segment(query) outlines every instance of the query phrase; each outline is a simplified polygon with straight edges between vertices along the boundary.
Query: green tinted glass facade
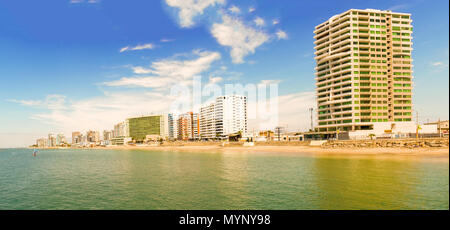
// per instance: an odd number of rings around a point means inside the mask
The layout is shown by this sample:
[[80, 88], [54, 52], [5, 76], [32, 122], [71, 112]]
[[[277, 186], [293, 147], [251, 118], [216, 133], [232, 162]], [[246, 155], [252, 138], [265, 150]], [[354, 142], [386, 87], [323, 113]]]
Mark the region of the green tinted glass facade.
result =
[[161, 117], [159, 116], [147, 116], [149, 117], [130, 118], [129, 121], [129, 127], [130, 137], [134, 140], [138, 141], [142, 141], [145, 139], [146, 135], [160, 135], [160, 121]]

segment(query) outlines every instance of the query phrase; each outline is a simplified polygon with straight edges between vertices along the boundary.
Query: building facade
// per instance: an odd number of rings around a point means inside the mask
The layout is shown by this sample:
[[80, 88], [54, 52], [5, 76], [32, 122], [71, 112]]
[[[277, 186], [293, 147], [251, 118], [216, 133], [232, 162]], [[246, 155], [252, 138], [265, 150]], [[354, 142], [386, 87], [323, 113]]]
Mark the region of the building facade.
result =
[[83, 138], [82, 139], [82, 134], [80, 132], [76, 131], [77, 132], [72, 132], [72, 145], [80, 144], [81, 143]]
[[124, 121], [119, 123], [115, 125], [114, 126], [113, 136], [116, 137], [128, 137], [129, 135], [129, 121], [127, 120]]
[[41, 139], [37, 139], [36, 142], [36, 146], [40, 148], [43, 148], [48, 147], [48, 143], [46, 142], [49, 141], [45, 138], [39, 138]]
[[106, 141], [111, 141], [111, 140], [113, 137], [113, 132], [115, 131], [109, 130], [104, 130], [103, 133], [103, 140]]
[[59, 133], [58, 135], [57, 133], [56, 141], [56, 145], [58, 146], [63, 145], [67, 143], [66, 140], [65, 135], [63, 133]]
[[438, 121], [424, 124], [427, 125], [436, 125], [437, 127], [438, 132], [441, 134], [443, 134], [448, 135], [449, 133], [449, 120], [440, 121], [440, 120]]
[[48, 134], [47, 146], [50, 147], [55, 147], [56, 145], [56, 139], [54, 135], [55, 134], [49, 133], [51, 134]]
[[215, 101], [200, 108], [200, 116], [199, 120], [200, 134], [201, 139], [222, 139], [227, 138], [228, 135], [241, 132], [242, 136], [245, 136], [247, 132], [247, 99], [245, 96], [231, 95], [226, 96], [219, 96]]
[[335, 16], [315, 27], [315, 35], [316, 85], [318, 125], [315, 131], [326, 132], [349, 131], [373, 129], [373, 124], [381, 122], [412, 122], [412, 61], [411, 57], [412, 47], [412, 22], [410, 14], [368, 9], [364, 10], [352, 9]]
[[175, 138], [174, 137], [173, 133], [173, 124], [174, 120], [173, 119], [173, 115], [169, 113], [165, 113], [160, 115], [161, 119], [160, 117], [160, 137], [166, 140]]
[[197, 113], [190, 112], [183, 114], [179, 115], [178, 120], [177, 118], [178, 138], [176, 139], [185, 141], [190, 140], [195, 140], [199, 139], [200, 135], [200, 127], [199, 116]]
[[161, 138], [166, 139], [173, 138], [173, 118], [171, 114], [163, 114], [159, 115], [155, 115], [147, 116], [132, 118], [127, 119], [129, 137], [131, 137], [133, 141], [142, 142], [146, 140], [146, 136], [151, 135], [159, 135]]
[[89, 130], [86, 134], [86, 142], [93, 143], [98, 143], [100, 140], [100, 133], [97, 131], [93, 131]]

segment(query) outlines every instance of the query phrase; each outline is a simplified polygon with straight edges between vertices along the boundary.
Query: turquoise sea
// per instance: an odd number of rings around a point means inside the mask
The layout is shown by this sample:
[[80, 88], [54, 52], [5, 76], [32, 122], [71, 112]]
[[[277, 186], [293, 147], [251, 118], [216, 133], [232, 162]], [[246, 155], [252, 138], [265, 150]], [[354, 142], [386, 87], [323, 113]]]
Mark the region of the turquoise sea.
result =
[[345, 156], [284, 153], [171, 152], [167, 151], [113, 150], [42, 150], [33, 158], [31, 149], [0, 149], [0, 209], [449, 209], [449, 159], [418, 158], [414, 157]]

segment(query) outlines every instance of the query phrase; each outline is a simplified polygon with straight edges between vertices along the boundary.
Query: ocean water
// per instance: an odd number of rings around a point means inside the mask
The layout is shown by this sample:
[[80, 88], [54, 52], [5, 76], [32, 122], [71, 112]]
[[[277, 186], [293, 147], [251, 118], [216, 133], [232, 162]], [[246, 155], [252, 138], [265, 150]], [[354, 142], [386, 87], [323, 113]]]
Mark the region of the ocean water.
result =
[[423, 158], [363, 156], [365, 157], [283, 153], [172, 152], [167, 151], [113, 150], [42, 150], [33, 158], [31, 149], [0, 149], [0, 209], [449, 209], [449, 167], [448, 156], [445, 160]]

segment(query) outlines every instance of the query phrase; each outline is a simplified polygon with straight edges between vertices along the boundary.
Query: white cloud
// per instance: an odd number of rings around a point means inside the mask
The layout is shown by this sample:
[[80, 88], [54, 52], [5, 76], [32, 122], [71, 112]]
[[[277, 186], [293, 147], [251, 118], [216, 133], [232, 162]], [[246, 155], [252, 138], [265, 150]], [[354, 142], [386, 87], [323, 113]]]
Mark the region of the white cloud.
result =
[[430, 64], [433, 68], [433, 70], [439, 71], [446, 70], [448, 68], [448, 64], [445, 64], [447, 63], [440, 61], [436, 61], [438, 62], [433, 62]]
[[278, 40], [283, 39], [288, 39], [288, 35], [286, 34], [287, 33], [281, 30], [278, 30], [276, 33], [276, 35], [278, 39]]
[[277, 126], [284, 126], [289, 131], [307, 131], [310, 127], [310, 114], [308, 108], [316, 108], [315, 99], [315, 92], [300, 92], [296, 93], [278, 96], [278, 111], [272, 111], [269, 104], [270, 102], [268, 99], [266, 105], [262, 104], [258, 104], [255, 106], [254, 102], [249, 102], [248, 108], [256, 108], [260, 111], [261, 108], [266, 111], [265, 115], [269, 114], [272, 116], [278, 116], [278, 123], [271, 122], [266, 118], [262, 117], [258, 112], [254, 115], [255, 111], [249, 110], [248, 129], [251, 133], [252, 129], [256, 131], [269, 129], [273, 130]]
[[280, 21], [278, 19], [274, 19], [273, 21], [272, 19], [272, 24], [275, 25], [279, 24]]
[[152, 70], [148, 69], [145, 68], [140, 66], [135, 66], [137, 67], [132, 67], [134, 73], [137, 74], [147, 74], [152, 72]]
[[146, 76], [142, 77], [126, 77], [122, 78], [119, 80], [111, 82], [106, 82], [105, 85], [110, 86], [123, 86], [136, 87], [157, 88], [163, 88], [171, 85], [172, 84], [180, 83], [179, 81], [167, 77], [151, 76]]
[[146, 68], [139, 66], [133, 68], [134, 74], [151, 74], [151, 76], [135, 77], [125, 77], [115, 81], [103, 83], [108, 86], [127, 86], [138, 87], [161, 88], [165, 88], [171, 85], [171, 84], [187, 82], [191, 80], [196, 75], [208, 70], [213, 62], [220, 59], [221, 57], [220, 53], [214, 52], [194, 50], [191, 55], [195, 57], [194, 59], [186, 60], [166, 59], [154, 62], [150, 66], [150, 68]]
[[143, 50], [146, 49], [153, 49], [156, 47], [153, 44], [149, 43], [148, 44], [138, 45], [133, 47], [127, 46], [120, 49], [120, 51], [121, 53], [127, 51]]
[[174, 39], [161, 39], [160, 42], [167, 43], [168, 42], [172, 42], [176, 40]]
[[436, 62], [432, 63], [432, 66], [444, 66], [444, 63], [442, 62]]
[[202, 15], [205, 9], [211, 6], [220, 5], [225, 4], [225, 0], [165, 0], [166, 4], [171, 7], [178, 8], [179, 10], [178, 14], [180, 26], [188, 28], [194, 26], [194, 20], [193, 22], [194, 17], [198, 15]]
[[168, 111], [170, 97], [161, 95], [141, 93], [126, 93], [106, 93], [102, 96], [64, 104], [64, 109], [58, 108], [49, 108], [49, 112], [36, 113], [31, 116], [32, 119], [38, 120], [46, 124], [55, 126], [56, 129], [64, 131], [68, 135], [73, 131], [101, 130], [108, 129], [112, 129], [114, 124], [124, 120], [125, 118], [149, 114], [151, 112], [159, 112]]
[[263, 20], [261, 17], [257, 17], [254, 19], [254, 23], [258, 26], [264, 26], [265, 24], [264, 18]]
[[214, 84], [220, 83], [223, 79], [221, 78], [223, 77], [216, 77], [210, 76], [209, 79], [209, 83]]
[[65, 96], [61, 95], [54, 94], [52, 95], [47, 95], [45, 99], [46, 100], [18, 100], [14, 99], [8, 100], [8, 101], [20, 104], [26, 106], [48, 109], [64, 109], [65, 100]]
[[[291, 131], [307, 131], [310, 127], [310, 115], [309, 108], [316, 108], [315, 92], [300, 92], [291, 94], [279, 96], [279, 119], [280, 125], [288, 124], [287, 129]], [[316, 115], [312, 115], [314, 120]]]
[[248, 11], [250, 12], [248, 13], [251, 13], [255, 11], [256, 9], [254, 7], [250, 7]]
[[222, 23], [214, 23], [211, 30], [212, 35], [214, 36], [220, 45], [231, 47], [231, 51], [230, 54], [234, 63], [242, 63], [244, 62], [243, 58], [249, 54], [254, 53], [256, 48], [260, 46], [269, 40], [269, 36], [262, 31], [257, 30], [249, 26], [244, 25], [242, 21], [236, 18], [233, 18], [223, 13], [222, 19]]
[[234, 5], [230, 7], [229, 10], [230, 12], [235, 13], [237, 14], [241, 12], [241, 10], [236, 6]]

